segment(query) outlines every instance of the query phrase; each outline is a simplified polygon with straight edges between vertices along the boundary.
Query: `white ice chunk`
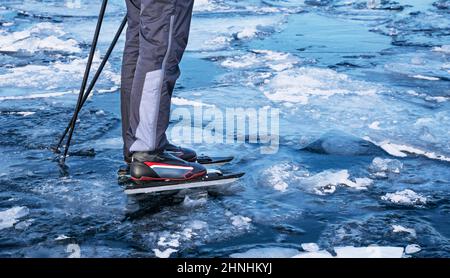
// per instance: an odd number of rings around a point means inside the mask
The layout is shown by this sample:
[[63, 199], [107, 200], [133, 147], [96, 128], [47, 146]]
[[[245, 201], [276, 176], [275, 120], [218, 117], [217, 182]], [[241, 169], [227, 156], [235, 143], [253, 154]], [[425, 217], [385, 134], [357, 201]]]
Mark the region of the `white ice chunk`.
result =
[[0, 211], [0, 230], [7, 228], [13, 227], [19, 220], [21, 218], [29, 214], [29, 210], [27, 207], [21, 206], [19, 207], [15, 207], [2, 211]]
[[183, 201], [183, 206], [189, 208], [193, 208], [202, 206], [206, 204], [207, 202], [207, 198], [201, 198], [193, 199], [186, 195]]
[[293, 258], [335, 258], [329, 252], [324, 250], [319, 250], [321, 251], [306, 252], [302, 252], [299, 254], [292, 257]]
[[240, 253], [235, 253], [230, 255], [231, 258], [288, 258], [293, 257], [299, 254], [299, 251], [295, 249], [290, 248], [274, 247], [267, 247], [265, 248], [256, 248]]
[[166, 246], [175, 247], [175, 248], [180, 246], [179, 240], [179, 236], [177, 235], [173, 236], [169, 237], [171, 238], [166, 238], [165, 236], [161, 236], [158, 242], [158, 245], [166, 247]]
[[402, 191], [398, 191], [394, 193], [388, 193], [381, 197], [382, 200], [401, 205], [425, 205], [427, 202], [427, 198], [409, 189], [406, 189]]
[[403, 168], [403, 164], [399, 161], [394, 159], [384, 159], [379, 157], [375, 157], [369, 167], [369, 169], [375, 176], [380, 177], [387, 177], [388, 173], [396, 173], [396, 174], [400, 173], [401, 169]]
[[249, 225], [252, 220], [251, 218], [239, 215], [235, 215], [230, 218], [232, 222], [232, 225], [239, 228], [248, 228]]
[[433, 51], [447, 53], [445, 54], [450, 54], [450, 45], [443, 45], [440, 47], [435, 47], [434, 46]]
[[267, 181], [274, 189], [278, 191], [284, 192], [289, 188], [289, 183], [294, 182], [298, 179], [297, 172], [299, 171], [299, 167], [291, 163], [285, 162], [283, 163], [275, 164], [267, 169], [263, 172], [263, 176]]
[[319, 246], [315, 243], [302, 243], [301, 246], [304, 251], [311, 252], [316, 252], [320, 250]]
[[310, 177], [302, 179], [302, 184], [306, 185], [308, 188], [312, 189], [314, 193], [321, 195], [327, 194], [334, 193], [338, 185], [345, 186], [361, 190], [365, 189], [372, 184], [372, 180], [368, 178], [356, 178], [354, 181], [350, 180], [350, 175], [348, 170], [333, 171], [334, 170], [326, 170]]
[[413, 78], [425, 80], [432, 81], [439, 81], [440, 79], [441, 78], [431, 76], [419, 75], [416, 75], [412, 76]]
[[172, 100], [172, 104], [179, 106], [184, 106], [203, 107], [209, 107], [214, 108], [215, 106], [216, 105], [207, 104], [200, 101], [195, 101], [182, 98], [178, 97], [173, 97]]
[[169, 258], [171, 254], [177, 252], [178, 250], [170, 248], [161, 251], [158, 249], [153, 249], [154, 252], [156, 257], [161, 258]]
[[415, 230], [411, 228], [407, 228], [403, 226], [399, 225], [392, 225], [393, 231], [395, 233], [408, 233], [412, 235], [414, 237], [416, 237], [416, 232]]
[[412, 254], [417, 253], [421, 251], [421, 247], [419, 245], [415, 244], [409, 244], [411, 245], [407, 245], [405, 249], [405, 254]]
[[372, 122], [368, 127], [371, 129], [378, 130], [382, 129], [379, 127], [380, 123], [379, 121], [376, 121]]
[[67, 239], [68, 239], [72, 238], [65, 235], [59, 235], [56, 239], [55, 237], [55, 241], [59, 241]]
[[334, 250], [336, 253], [338, 258], [400, 258], [403, 256], [404, 248], [400, 247], [396, 247], [376, 246], [360, 247], [347, 246], [343, 247], [335, 247]]

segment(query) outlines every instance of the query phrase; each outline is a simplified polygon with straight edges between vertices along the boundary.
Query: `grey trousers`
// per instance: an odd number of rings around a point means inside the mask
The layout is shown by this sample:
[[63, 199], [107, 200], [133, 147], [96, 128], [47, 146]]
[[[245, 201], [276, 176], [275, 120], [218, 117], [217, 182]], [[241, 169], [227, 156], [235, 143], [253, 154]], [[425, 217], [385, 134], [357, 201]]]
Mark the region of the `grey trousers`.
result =
[[121, 75], [121, 98], [122, 132], [124, 143], [124, 154], [125, 160], [129, 161], [133, 152], [140, 151], [162, 151], [168, 143], [166, 132], [169, 123], [171, 99], [172, 93], [180, 73], [179, 64], [187, 45], [194, 0], [126, 0], [128, 23]]

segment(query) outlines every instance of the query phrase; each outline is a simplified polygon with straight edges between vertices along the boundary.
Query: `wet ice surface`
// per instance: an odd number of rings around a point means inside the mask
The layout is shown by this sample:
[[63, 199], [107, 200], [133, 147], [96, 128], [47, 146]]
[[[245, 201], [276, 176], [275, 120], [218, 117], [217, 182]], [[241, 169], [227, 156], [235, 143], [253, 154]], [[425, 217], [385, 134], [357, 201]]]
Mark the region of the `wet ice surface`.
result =
[[[190, 109], [201, 107], [258, 107], [270, 106], [280, 109], [280, 151], [272, 155], [261, 155], [258, 144], [193, 144], [200, 153], [236, 155], [236, 160], [224, 168], [248, 173], [242, 180], [230, 187], [137, 198], [126, 197], [116, 179], [116, 171], [121, 163], [119, 96], [122, 38], [94, 93], [81, 113], [67, 170], [59, 168], [49, 148], [65, 126], [73, 110], [99, 6], [83, 0], [80, 7], [63, 1], [13, 0], [0, 3], [0, 185], [0, 257], [69, 257], [74, 243], [79, 245], [82, 257], [148, 257], [213, 256], [254, 257], [419, 257], [450, 256], [450, 166], [450, 112], [450, 32], [449, 1], [436, 0], [366, 1], [258, 1], [196, 1], [190, 43], [182, 65], [183, 73], [175, 92], [174, 106]], [[96, 67], [124, 13], [123, 2], [111, 0], [95, 62]]]

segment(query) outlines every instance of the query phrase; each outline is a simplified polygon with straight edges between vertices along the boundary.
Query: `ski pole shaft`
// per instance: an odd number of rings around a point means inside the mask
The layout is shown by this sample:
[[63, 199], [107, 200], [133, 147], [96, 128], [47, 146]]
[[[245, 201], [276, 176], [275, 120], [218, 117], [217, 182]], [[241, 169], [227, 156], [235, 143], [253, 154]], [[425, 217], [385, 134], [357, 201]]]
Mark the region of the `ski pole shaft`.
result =
[[81, 102], [81, 105], [79, 111], [87, 100], [95, 85], [96, 81], [97, 81], [109, 58], [119, 38], [127, 22], [127, 18], [125, 17], [122, 22], [117, 32], [116, 32], [115, 36], [102, 61], [88, 88], [85, 93]]
[[99, 36], [105, 13], [108, 0], [103, 0], [100, 10], [95, 31], [93, 38], [91, 47], [83, 78], [83, 79], [78, 98], [72, 121], [71, 122], [70, 130], [65, 149], [64, 154], [62, 158], [62, 162], [64, 162], [68, 151], [68, 146], [70, 146], [70, 142], [72, 137], [76, 122], [76, 118], [78, 117], [79, 109], [82, 99], [87, 83], [95, 52], [98, 41]]
[[[78, 111], [80, 111], [87, 100], [95, 85], [108, 60], [124, 29], [127, 22], [127, 17], [125, 16], [114, 37], [113, 40], [104, 57], [88, 87], [82, 99], [79, 108], [78, 106]], [[67, 134], [71, 127], [74, 120], [76, 121], [76, 118], [72, 117], [71, 121], [69, 122], [58, 143], [55, 149], [58, 150], [63, 140]]]

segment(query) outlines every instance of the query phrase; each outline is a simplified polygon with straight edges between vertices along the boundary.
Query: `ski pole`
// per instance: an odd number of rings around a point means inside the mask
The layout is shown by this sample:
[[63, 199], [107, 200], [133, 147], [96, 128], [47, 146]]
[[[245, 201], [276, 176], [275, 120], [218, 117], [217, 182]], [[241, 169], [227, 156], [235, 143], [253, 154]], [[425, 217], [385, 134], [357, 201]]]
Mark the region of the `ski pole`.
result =
[[[108, 0], [103, 0], [100, 10], [94, 35], [92, 42], [90, 51], [84, 74], [83, 79], [78, 98], [74, 113], [73, 118], [77, 118], [79, 110], [78, 110], [80, 106], [82, 99], [87, 83], [94, 56], [100, 32], [104, 17]], [[66, 148], [64, 154], [62, 158], [62, 163], [64, 163], [68, 151], [67, 144], [71, 145], [70, 144], [71, 139], [76, 122], [77, 121], [71, 121], [70, 129], [73, 130], [69, 134], [66, 144]]]
[[[104, 57], [88, 87], [84, 95], [78, 108], [78, 112], [80, 111], [87, 100], [95, 85], [109, 58], [112, 53], [117, 42], [126, 25], [127, 21], [127, 17], [125, 16], [114, 37]], [[63, 140], [72, 126], [72, 122], [77, 120], [77, 118], [72, 117], [71, 121], [68, 124], [59, 141], [57, 145], [54, 149], [55, 152], [59, 152], [59, 149]]]

